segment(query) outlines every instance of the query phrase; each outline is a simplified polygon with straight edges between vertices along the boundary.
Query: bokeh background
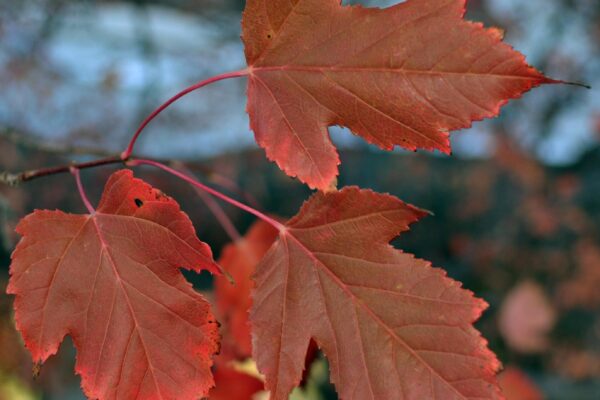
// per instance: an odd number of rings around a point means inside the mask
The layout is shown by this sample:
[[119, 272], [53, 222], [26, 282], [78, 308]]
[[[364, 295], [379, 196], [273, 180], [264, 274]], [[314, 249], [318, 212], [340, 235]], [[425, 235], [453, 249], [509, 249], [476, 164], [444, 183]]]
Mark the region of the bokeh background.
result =
[[[591, 90], [570, 86], [550, 86], [537, 89], [504, 108], [499, 118], [474, 124], [474, 128], [453, 134], [453, 157], [433, 153], [381, 152], [339, 127], [330, 130], [342, 156], [340, 185], [353, 184], [393, 193], [404, 200], [435, 212], [398, 240], [396, 245], [445, 269], [491, 305], [477, 325], [508, 370], [501, 378], [511, 400], [558, 399], [600, 400], [600, 0], [470, 0], [467, 17], [505, 30], [507, 41], [527, 56], [528, 61], [551, 77], [591, 85]], [[239, 25], [243, 0], [1, 0], [0, 5], [0, 171], [18, 171], [120, 152], [143, 117], [168, 97], [198, 80], [245, 66]], [[151, 125], [139, 143], [137, 153], [168, 160], [181, 160], [202, 179], [262, 209], [283, 216], [292, 216], [309, 193], [306, 187], [282, 174], [255, 145], [245, 112], [245, 80], [223, 81], [184, 98]], [[11, 316], [11, 298], [0, 293], [0, 400], [27, 399], [82, 399], [78, 378], [73, 375], [74, 351], [69, 341], [43, 368], [37, 380], [32, 379], [31, 362], [15, 332]], [[84, 212], [71, 177], [54, 176], [15, 188], [0, 187], [0, 287], [6, 286], [10, 253], [18, 239], [13, 231], [17, 221], [36, 207]], [[218, 252], [229, 239], [200, 198], [190, 189], [158, 172], [142, 170], [139, 174], [179, 200], [195, 222], [200, 237]], [[334, 399], [333, 390], [326, 385], [326, 368], [318, 361], [304, 398]], [[82, 174], [92, 200], [98, 200], [105, 179], [114, 169], [107, 167]], [[225, 211], [243, 233], [253, 218], [225, 205]], [[211, 284], [209, 277], [189, 278], [210, 296]], [[395, 1], [376, 0], [343, 2], [387, 6]], [[531, 390], [524, 396], [523, 384]]]

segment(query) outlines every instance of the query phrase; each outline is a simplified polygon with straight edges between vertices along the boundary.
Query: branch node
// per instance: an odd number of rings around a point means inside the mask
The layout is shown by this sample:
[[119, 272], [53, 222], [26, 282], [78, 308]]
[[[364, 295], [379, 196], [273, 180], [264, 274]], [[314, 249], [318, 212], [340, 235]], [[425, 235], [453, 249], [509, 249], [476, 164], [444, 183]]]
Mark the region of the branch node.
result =
[[2, 171], [1, 173], [0, 171], [0, 183], [3, 183], [9, 186], [14, 187], [18, 186], [20, 182], [21, 183], [22, 179], [21, 175], [17, 174], [14, 174], [6, 171]]

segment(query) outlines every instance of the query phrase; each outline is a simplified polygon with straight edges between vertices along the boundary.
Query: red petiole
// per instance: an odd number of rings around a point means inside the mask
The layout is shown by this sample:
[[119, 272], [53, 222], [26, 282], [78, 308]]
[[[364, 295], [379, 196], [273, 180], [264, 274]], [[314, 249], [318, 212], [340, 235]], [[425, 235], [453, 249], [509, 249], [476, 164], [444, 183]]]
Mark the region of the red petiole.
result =
[[136, 142], [142, 132], [151, 121], [155, 118], [163, 111], [178, 100], [186, 95], [212, 83], [227, 79], [242, 77], [248, 75], [248, 70], [241, 70], [238, 71], [226, 73], [204, 80], [185, 89], [172, 97], [151, 113], [141, 124], [133, 136], [127, 148], [121, 155], [122, 160], [126, 160], [131, 156]]
[[73, 176], [74, 176], [80, 196], [86, 208], [90, 214], [95, 214], [95, 210], [88, 198], [85, 192], [84, 188], [82, 184], [80, 175], [80, 171], [78, 168], [72, 167], [71, 167], [70, 171]]
[[[61, 173], [70, 172], [75, 178], [80, 196], [88, 211], [93, 214], [95, 210], [87, 197], [80, 178], [80, 170], [111, 164], [121, 163], [125, 162], [128, 166], [148, 165], [161, 169], [187, 182], [196, 188], [201, 190], [256, 216], [281, 231], [285, 230], [285, 226], [271, 217], [216, 190], [179, 171], [157, 161], [142, 159], [131, 159], [132, 152], [139, 137], [148, 124], [167, 108], [181, 98], [188, 94], [212, 83], [227, 79], [248, 76], [249, 70], [240, 70], [219, 75], [202, 81], [183, 90], [168, 100], [149, 115], [141, 124], [134, 134], [125, 151], [121, 153], [120, 157], [111, 157], [88, 162], [36, 170], [10, 176], [8, 182], [13, 184], [37, 178]], [[229, 234], [234, 238], [240, 236], [235, 230], [228, 229]]]
[[156, 161], [150, 160], [136, 159], [128, 161], [128, 165], [132, 166], [147, 165], [161, 169], [187, 182], [193, 186], [202, 190], [253, 215], [268, 223], [280, 231], [286, 230], [285, 226], [274, 219], [255, 209], [227, 196], [224, 194], [201, 183], [181, 172]]

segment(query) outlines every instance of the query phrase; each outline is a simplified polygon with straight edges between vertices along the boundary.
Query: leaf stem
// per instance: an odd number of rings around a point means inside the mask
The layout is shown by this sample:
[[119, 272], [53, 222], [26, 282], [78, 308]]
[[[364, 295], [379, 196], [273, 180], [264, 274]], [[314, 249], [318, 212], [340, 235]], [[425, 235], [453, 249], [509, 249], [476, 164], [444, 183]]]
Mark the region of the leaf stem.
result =
[[141, 124], [133, 136], [125, 151], [121, 155], [121, 159], [126, 160], [130, 158], [137, 140], [142, 132], [151, 121], [155, 118], [163, 111], [178, 100], [186, 95], [203, 87], [218, 81], [245, 76], [248, 75], [248, 69], [225, 73], [207, 79], [197, 83], [185, 89], [172, 97], [151, 113]]
[[183, 173], [156, 161], [140, 159], [137, 159], [128, 161], [128, 165], [132, 166], [145, 165], [153, 166], [163, 170], [187, 182], [193, 186], [202, 190], [251, 214], [259, 218], [273, 226], [276, 229], [280, 231], [285, 231], [286, 229], [284, 225], [274, 219], [269, 217], [263, 213], [232, 198], [195, 180], [187, 175]]
[[81, 183], [80, 171], [79, 169], [75, 167], [71, 167], [70, 169], [70, 173], [74, 176], [80, 196], [85, 206], [89, 212], [91, 214], [95, 214], [96, 210], [94, 208], [91, 204], [85, 192], [82, 182]]
[[[234, 242], [238, 242], [243, 238], [231, 220], [217, 201], [206, 192], [194, 186], [194, 189], [198, 195], [205, 204], [208, 207], [229, 237]], [[171, 164], [193, 179], [198, 180], [198, 179], [182, 162], [175, 162]]]

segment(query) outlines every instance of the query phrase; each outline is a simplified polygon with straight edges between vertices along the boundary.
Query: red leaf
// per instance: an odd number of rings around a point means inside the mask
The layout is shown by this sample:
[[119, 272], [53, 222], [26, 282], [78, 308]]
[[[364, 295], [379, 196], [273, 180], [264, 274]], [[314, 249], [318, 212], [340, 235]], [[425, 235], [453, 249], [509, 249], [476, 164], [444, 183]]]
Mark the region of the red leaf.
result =
[[251, 400], [255, 394], [264, 390], [264, 384], [260, 379], [242, 372], [238, 371], [226, 362], [217, 362], [215, 373], [215, 380], [216, 384], [210, 393], [210, 400]]
[[259, 369], [266, 377], [266, 385], [275, 399], [284, 399], [301, 378], [308, 344], [313, 338], [330, 361], [332, 379], [342, 399], [416, 399], [500, 399], [494, 376], [500, 364], [472, 325], [486, 307], [486, 303], [473, 297], [471, 292], [460, 288], [460, 283], [447, 278], [444, 271], [391, 247], [388, 242], [426, 213], [389, 196], [355, 188], [347, 188], [337, 192], [315, 194], [302, 208], [298, 215], [289, 221], [285, 230], [257, 268], [254, 304], [251, 313], [254, 353]]
[[191, 222], [175, 201], [138, 179], [134, 179], [130, 171], [122, 170], [112, 175], [107, 184], [98, 211], [92, 215], [74, 215], [56, 211], [36, 211], [22, 220], [16, 230], [23, 236], [13, 255], [8, 293], [16, 295], [15, 308], [17, 325], [35, 362], [43, 362], [55, 352], [66, 334], [71, 336], [78, 351], [76, 372], [82, 376], [82, 387], [88, 397], [102, 399], [194, 399], [206, 395], [213, 385], [211, 356], [219, 349], [217, 325], [204, 298], [196, 292], [180, 273], [180, 267], [199, 272], [202, 268], [217, 271], [209, 246], [197, 239]]
[[224, 248], [219, 263], [225, 270], [229, 272], [235, 281], [235, 286], [225, 276], [220, 276], [215, 279], [215, 293], [217, 301], [217, 307], [222, 321], [229, 332], [229, 336], [224, 339], [233, 339], [233, 346], [236, 350], [237, 356], [244, 357], [250, 357], [252, 352], [250, 329], [248, 322], [248, 314], [251, 304], [251, 291], [253, 287], [253, 282], [250, 278], [255, 271], [256, 266], [275, 240], [277, 236], [277, 230], [265, 222], [259, 220], [250, 229], [244, 238], [239, 242], [230, 244]]
[[498, 377], [499, 382], [506, 400], [542, 400], [544, 397], [538, 388], [525, 373], [516, 367], [507, 367]]
[[506, 296], [499, 311], [498, 322], [499, 331], [509, 347], [523, 353], [537, 353], [542, 352], [550, 346], [549, 334], [556, 321], [556, 312], [546, 295], [543, 288], [539, 284], [528, 281], [524, 281], [511, 290]]
[[338, 173], [339, 156], [327, 133], [327, 126], [344, 125], [371, 143], [388, 150], [398, 145], [410, 150], [425, 149], [450, 153], [448, 131], [470, 127], [472, 121], [496, 116], [505, 102], [542, 83], [556, 83], [527, 65], [523, 56], [501, 41], [502, 34], [497, 28], [485, 29], [481, 24], [464, 21], [465, 0], [410, 0], [386, 9], [342, 6], [340, 0], [247, 0], [242, 24], [246, 58], [249, 66], [248, 110], [257, 141], [285, 172], [316, 188], [325, 189], [332, 185]]

